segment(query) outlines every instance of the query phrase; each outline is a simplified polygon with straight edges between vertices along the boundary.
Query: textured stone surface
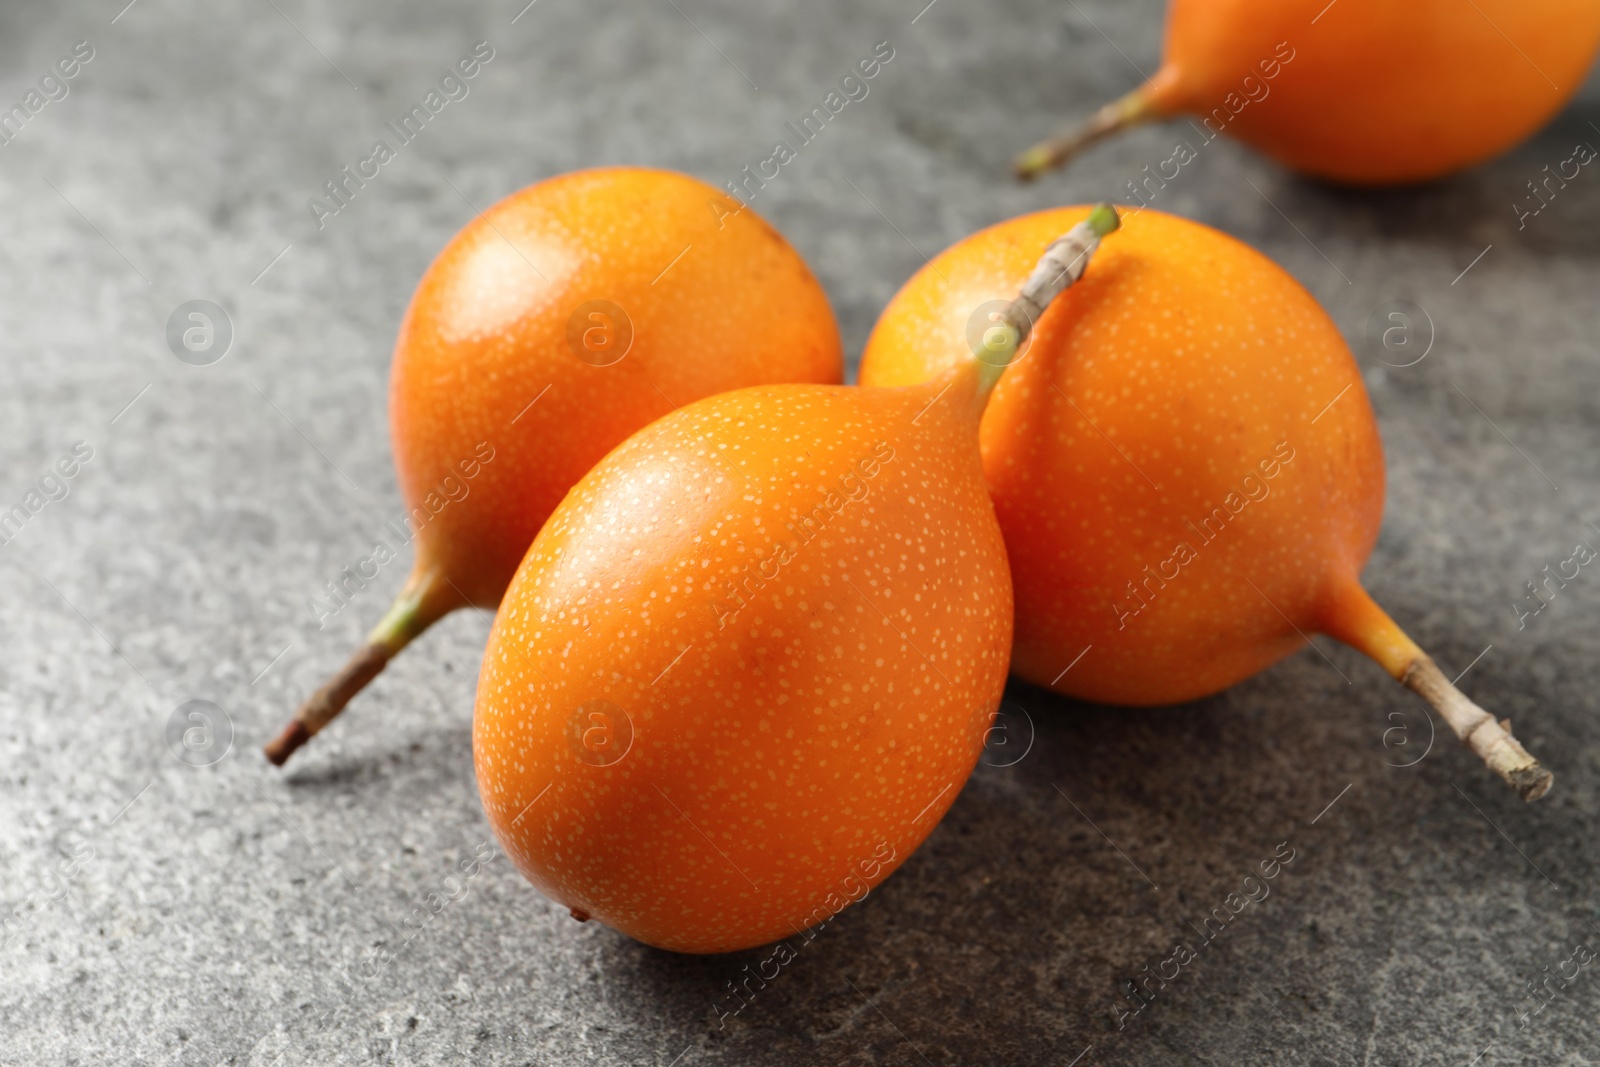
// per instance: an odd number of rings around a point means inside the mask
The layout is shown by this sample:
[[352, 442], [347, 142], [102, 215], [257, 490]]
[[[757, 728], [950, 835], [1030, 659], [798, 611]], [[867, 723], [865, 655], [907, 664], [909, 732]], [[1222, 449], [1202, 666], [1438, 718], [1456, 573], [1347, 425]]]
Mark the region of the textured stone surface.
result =
[[[1012, 185], [1003, 169], [1012, 150], [1154, 69], [1160, 5], [1023, 0], [887, 3], [583, 2], [453, 4], [139, 0], [128, 9], [76, 1], [0, 7], [0, 99], [10, 103], [80, 39], [96, 50], [66, 99], [49, 103], [0, 155], [0, 504], [8, 507], [79, 439], [94, 458], [0, 555], [0, 869], [11, 932], [0, 949], [0, 1063], [698, 1063], [1469, 1064], [1595, 1062], [1593, 968], [1520, 1031], [1525, 985], [1596, 934], [1599, 577], [1587, 572], [1520, 633], [1509, 601], [1600, 522], [1600, 177], [1587, 172], [1521, 232], [1508, 205], [1578, 138], [1600, 139], [1600, 82], [1534, 140], [1494, 163], [1426, 189], [1354, 194], [1298, 180], [1229, 142], [1209, 145], [1155, 204], [1235, 233], [1283, 263], [1325, 303], [1361, 357], [1388, 446], [1390, 513], [1367, 577], [1372, 590], [1453, 675], [1475, 661], [1464, 687], [1504, 715], [1558, 775], [1550, 798], [1525, 808], [1447, 737], [1407, 770], [1428, 729], [1419, 705], [1358, 656], [1327, 641], [1223, 695], [1182, 708], [1128, 713], [1013, 690], [1038, 729], [1031, 753], [1013, 768], [982, 767], [931, 840], [878, 892], [831, 924], [749, 1008], [719, 1027], [711, 1004], [761, 954], [675, 958], [566, 917], [498, 859], [413, 937], [397, 928], [487, 835], [470, 769], [470, 702], [487, 616], [453, 616], [398, 662], [286, 775], [267, 768], [255, 747], [353, 645], [401, 581], [396, 567], [320, 632], [305, 599], [362, 554], [398, 500], [387, 444], [384, 383], [397, 316], [432, 253], [479, 208], [531, 181], [585, 164], [631, 162], [677, 167], [719, 183], [753, 161], [880, 39], [897, 50], [882, 76], [755, 201], [818, 270], [856, 353], [878, 309], [927, 253], [1018, 211], [1112, 195], [1143, 166], [1169, 156], [1176, 128], [1142, 129], [1035, 187]], [[474, 85], [319, 234], [304, 202], [480, 39], [496, 54]], [[1123, 1030], [1110, 1022], [1121, 984], [1157, 962], [1283, 841], [1296, 853], [1265, 901], [1251, 906]], [[229, 306], [238, 333], [227, 359], [201, 369], [174, 360], [162, 334], [173, 307], [198, 297]], [[1403, 296], [1427, 308], [1438, 334], [1427, 360], [1385, 368], [1361, 342], [1374, 307]], [[228, 757], [203, 769], [173, 759], [162, 733], [175, 707], [197, 697], [222, 705], [236, 734]], [[388, 962], [349, 986], [336, 976], [377, 948]]]

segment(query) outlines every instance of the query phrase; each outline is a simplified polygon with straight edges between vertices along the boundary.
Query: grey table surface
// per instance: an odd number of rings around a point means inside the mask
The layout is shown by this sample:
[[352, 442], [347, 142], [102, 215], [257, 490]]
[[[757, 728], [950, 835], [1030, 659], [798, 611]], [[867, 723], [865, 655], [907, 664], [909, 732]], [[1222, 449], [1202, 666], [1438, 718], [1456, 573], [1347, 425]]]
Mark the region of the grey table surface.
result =
[[[1558, 775], [1548, 799], [1525, 807], [1446, 736], [1419, 763], [1429, 719], [1380, 669], [1330, 640], [1211, 700], [1139, 713], [1077, 704], [1017, 684], [1007, 697], [1036, 724], [1033, 750], [1014, 767], [981, 766], [941, 826], [892, 879], [834, 923], [743, 1012], [720, 1022], [712, 1006], [761, 954], [675, 957], [566, 916], [499, 858], [482, 866], [461, 898], [415, 930], [400, 926], [489, 835], [471, 773], [470, 704], [488, 616], [458, 613], [406, 654], [285, 774], [265, 766], [257, 746], [354, 645], [400, 583], [397, 567], [320, 631], [305, 601], [368, 545], [399, 501], [386, 434], [386, 374], [398, 315], [429, 259], [481, 206], [547, 175], [605, 162], [673, 166], [719, 184], [751, 162], [880, 40], [896, 49], [882, 75], [754, 204], [811, 262], [833, 300], [852, 359], [885, 301], [927, 255], [985, 225], [1028, 210], [1115, 195], [1143, 166], [1170, 155], [1174, 127], [1143, 128], [1031, 188], [1006, 177], [1010, 152], [1152, 71], [1159, 55], [1160, 4], [1078, 0], [583, 3], [573, 0], [438, 4], [287, 0], [11, 2], [0, 8], [0, 101], [19, 100], [79, 40], [95, 50], [64, 99], [50, 101], [0, 154], [0, 505], [10, 507], [80, 440], [94, 457], [0, 554], [0, 918], [0, 1063], [958, 1064], [1574, 1064], [1600, 1062], [1600, 978], [1587, 969], [1525, 1027], [1526, 991], [1596, 934], [1600, 578], [1587, 570], [1523, 630], [1510, 604], [1541, 568], [1600, 538], [1600, 172], [1588, 169], [1521, 230], [1511, 205], [1580, 138], [1600, 143], [1600, 81], [1593, 79], [1549, 129], [1497, 161], [1426, 188], [1363, 194], [1305, 182], [1226, 140], [1208, 147], [1153, 205], [1221, 227], [1280, 261], [1324, 303], [1356, 349], [1386, 438], [1390, 510], [1366, 580], [1398, 619], [1483, 704], [1507, 716]], [[479, 40], [496, 52], [471, 89], [319, 232], [305, 202]], [[1189, 968], [1119, 1030], [1120, 984], [1153, 966], [1282, 841], [1296, 860]], [[192, 298], [223, 303], [237, 328], [229, 356], [208, 368], [179, 363], [163, 334], [172, 309]], [[1375, 308], [1404, 297], [1427, 309], [1434, 345], [1421, 364], [1388, 367], [1363, 340]], [[167, 748], [168, 719], [191, 698], [224, 708], [233, 745], [214, 766], [185, 766]]]

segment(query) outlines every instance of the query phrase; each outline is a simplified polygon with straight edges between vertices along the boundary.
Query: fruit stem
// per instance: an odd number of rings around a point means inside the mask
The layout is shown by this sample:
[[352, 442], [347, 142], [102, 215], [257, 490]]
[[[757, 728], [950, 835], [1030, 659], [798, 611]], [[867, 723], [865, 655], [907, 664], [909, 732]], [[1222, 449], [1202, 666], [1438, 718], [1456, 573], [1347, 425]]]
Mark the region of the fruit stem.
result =
[[290, 755], [341, 713], [350, 700], [371, 682], [403, 648], [445, 614], [462, 604], [459, 597], [437, 566], [419, 567], [414, 569], [388, 611], [350, 660], [301, 706], [286, 728], [262, 749], [271, 764], [282, 767]]
[[1099, 140], [1136, 125], [1163, 117], [1171, 112], [1168, 98], [1177, 85], [1176, 73], [1164, 68], [1143, 85], [1122, 97], [1102, 106], [1077, 128], [1037, 144], [1016, 157], [1013, 164], [1016, 176], [1023, 181], [1030, 181], [1047, 171], [1059, 167]]
[[1510, 733], [1509, 720], [1500, 721], [1457, 689], [1434, 662], [1394, 622], [1358, 583], [1353, 582], [1335, 598], [1334, 608], [1322, 630], [1374, 659], [1402, 684], [1423, 698], [1480, 758], [1527, 801], [1537, 800], [1550, 790], [1554, 778]]
[[1101, 203], [1093, 208], [1087, 217], [1049, 245], [1014, 300], [996, 316], [997, 324], [985, 331], [976, 355], [979, 366], [979, 393], [986, 398], [1031, 333], [1037, 319], [1054, 300], [1082, 276], [1102, 237], [1120, 228], [1120, 216], [1110, 203]]

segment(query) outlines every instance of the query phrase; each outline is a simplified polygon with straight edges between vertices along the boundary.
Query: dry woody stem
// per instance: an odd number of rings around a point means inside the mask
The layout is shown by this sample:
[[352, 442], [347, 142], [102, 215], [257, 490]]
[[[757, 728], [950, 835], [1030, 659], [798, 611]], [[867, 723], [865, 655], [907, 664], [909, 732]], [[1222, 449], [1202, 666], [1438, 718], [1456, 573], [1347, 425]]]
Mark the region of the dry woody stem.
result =
[[383, 670], [387, 663], [413, 639], [449, 611], [465, 602], [459, 593], [438, 568], [424, 565], [415, 569], [387, 613], [368, 636], [367, 641], [337, 673], [300, 706], [295, 715], [276, 738], [263, 747], [268, 762], [281, 767], [291, 755], [344, 710], [345, 706]]
[[1002, 335], [987, 342], [980, 356], [980, 387], [986, 393], [993, 387], [1030, 334], [1037, 319], [1058, 296], [1081, 278], [1101, 238], [1120, 227], [1120, 218], [1113, 205], [1102, 203], [1093, 208], [1088, 217], [1049, 245], [1015, 298], [999, 317], [1010, 329], [996, 332]]
[[1511, 736], [1509, 720], [1499, 721], [1467, 697], [1448, 680], [1430, 657], [1421, 656], [1414, 660], [1399, 681], [1418, 694], [1440, 713], [1455, 733], [1493, 770], [1517, 791], [1525, 801], [1537, 800], [1550, 790], [1554, 777]]
[[1040, 143], [1019, 155], [1014, 162], [1015, 173], [1021, 180], [1032, 180], [1046, 171], [1059, 167], [1091, 145], [1108, 136], [1156, 117], [1149, 98], [1148, 87], [1142, 87], [1119, 99], [1102, 106], [1081, 125], [1070, 132]]
[[265, 756], [274, 766], [282, 766], [289, 756], [342, 711], [350, 699], [382, 671], [390, 659], [390, 652], [381, 645], [373, 643], [363, 646], [340, 671], [321, 687], [304, 703], [278, 737], [264, 747]]

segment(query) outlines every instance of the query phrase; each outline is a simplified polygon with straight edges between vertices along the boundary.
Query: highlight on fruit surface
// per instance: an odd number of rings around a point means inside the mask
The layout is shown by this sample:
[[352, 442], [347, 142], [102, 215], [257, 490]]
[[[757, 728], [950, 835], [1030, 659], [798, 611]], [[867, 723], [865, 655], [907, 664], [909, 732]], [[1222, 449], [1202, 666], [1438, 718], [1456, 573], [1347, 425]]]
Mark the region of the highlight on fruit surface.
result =
[[[1016, 581], [1013, 672], [1068, 696], [1121, 705], [1163, 705], [1197, 699], [1228, 687], [1302, 648], [1319, 630], [1358, 649], [1427, 701], [1492, 769], [1530, 801], [1548, 790], [1552, 777], [1495, 718], [1467, 698], [1368, 595], [1358, 577], [1376, 542], [1384, 501], [1383, 449], [1356, 363], [1327, 313], [1286, 272], [1248, 246], [1202, 225], [1148, 209], [1125, 215], [1123, 231], [1098, 254], [1094, 271], [1039, 318], [1027, 355], [1001, 379], [982, 419], [984, 468]], [[1023, 249], [1085, 217], [1080, 206], [1024, 215], [978, 233], [938, 255], [896, 294], [869, 337], [859, 373], [863, 385], [883, 387], [935, 380], [966, 358], [951, 334], [975, 306], [1014, 285], [1031, 268]]]
[[1051, 246], [1018, 297], [982, 323], [977, 342], [956, 365], [921, 385], [899, 388], [775, 385], [725, 393], [682, 408], [632, 436], [579, 481], [534, 541], [499, 609], [482, 666], [474, 722], [474, 763], [485, 812], [507, 854], [536, 886], [583, 918], [593, 917], [649, 944], [689, 953], [730, 951], [805, 934], [890, 875], [938, 823], [976, 764], [1005, 683], [1012, 630], [1011, 584], [1002, 540], [983, 482], [977, 435], [985, 398], [1046, 304], [1079, 275], [1117, 215], [1107, 206], [1034, 243], [1031, 258]]
[[[393, 361], [390, 395], [391, 438], [407, 515], [389, 526], [415, 538], [415, 565], [400, 594], [348, 664], [310, 698], [264, 752], [277, 765], [322, 728], [414, 638], [456, 607], [495, 607], [527, 548], [557, 503], [591, 466], [629, 434], [682, 404], [731, 389], [775, 382], [837, 383], [843, 379], [839, 334], [825, 294], [797, 252], [766, 221], [725, 193], [684, 174], [621, 166], [582, 171], [546, 180], [513, 194], [478, 215], [453, 238], [423, 276], [402, 321]], [[328, 597], [342, 605], [352, 590], [329, 582]]]
[[1600, 5], [1590, 0], [1463, 0], [1461, 4], [1353, 0], [1170, 0], [1161, 68], [1145, 84], [1095, 112], [1083, 125], [1024, 152], [1014, 161], [1017, 174], [1026, 180], [1063, 164], [1095, 142], [1139, 123], [1185, 115], [1193, 119], [1181, 132], [1173, 154], [1128, 183], [1136, 200], [1152, 195], [1205, 145], [1223, 133], [1238, 138], [1300, 173], [1355, 184], [1406, 183], [1439, 177], [1497, 155], [1542, 127], [1576, 92], [1600, 47]]

